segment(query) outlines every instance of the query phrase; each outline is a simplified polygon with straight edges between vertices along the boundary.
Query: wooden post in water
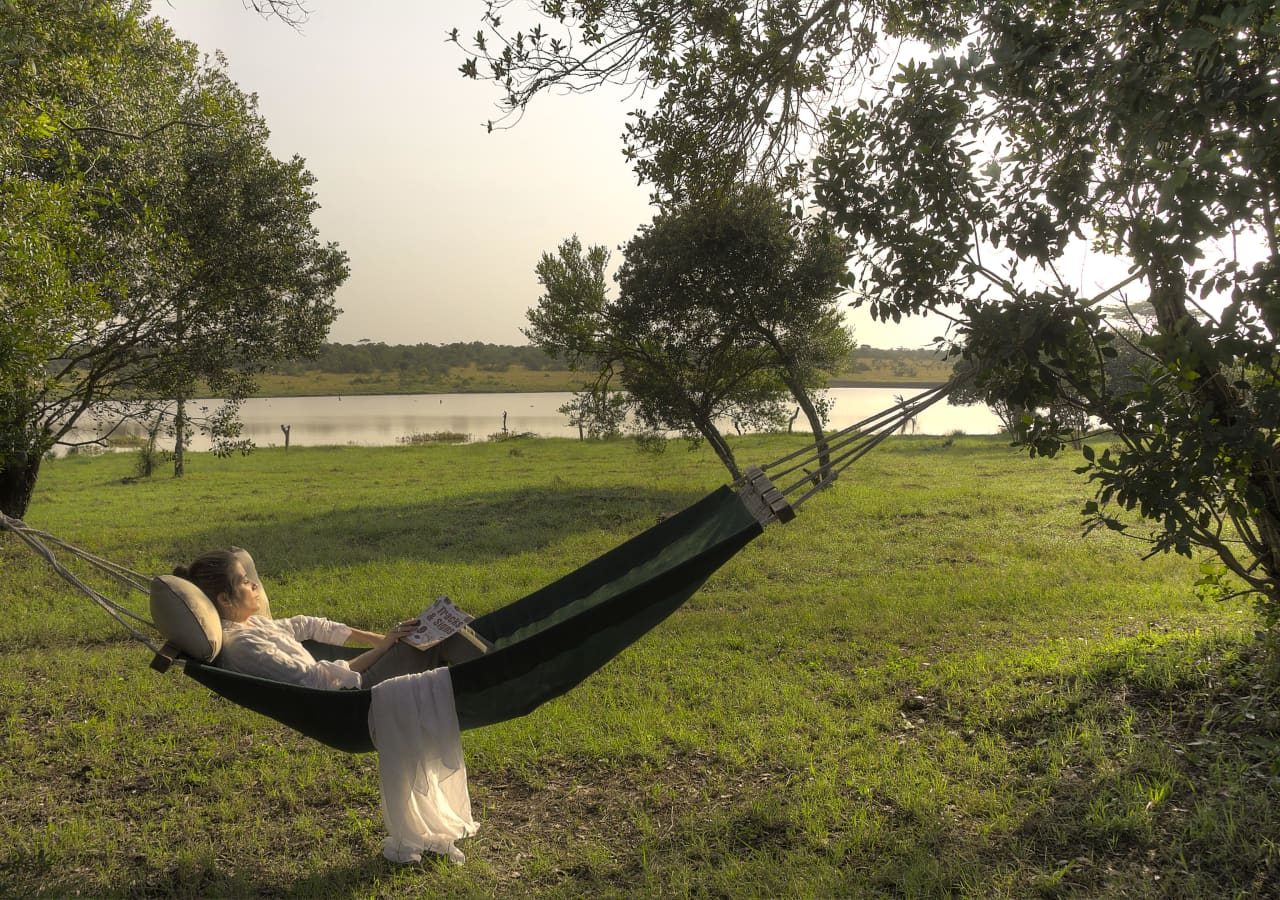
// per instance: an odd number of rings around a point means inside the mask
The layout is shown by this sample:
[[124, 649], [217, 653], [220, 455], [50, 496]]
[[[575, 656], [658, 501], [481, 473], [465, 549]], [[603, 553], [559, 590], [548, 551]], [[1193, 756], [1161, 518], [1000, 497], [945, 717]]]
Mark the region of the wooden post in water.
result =
[[287, 452], [289, 445], [291, 425], [281, 424], [281, 429], [284, 435], [285, 441], [284, 449]]
[[508, 433], [507, 422], [507, 411], [504, 410], [502, 414], [502, 426], [501, 430], [504, 435]]

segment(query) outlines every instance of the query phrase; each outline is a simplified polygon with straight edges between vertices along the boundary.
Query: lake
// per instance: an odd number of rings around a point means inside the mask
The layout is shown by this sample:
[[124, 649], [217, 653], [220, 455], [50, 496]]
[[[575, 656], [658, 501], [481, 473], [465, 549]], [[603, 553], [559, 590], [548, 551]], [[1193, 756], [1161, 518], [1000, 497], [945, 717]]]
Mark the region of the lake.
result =
[[[251, 398], [242, 405], [243, 435], [262, 447], [284, 446], [283, 425], [290, 425], [290, 446], [343, 445], [394, 446], [399, 438], [415, 434], [447, 431], [469, 434], [472, 440], [483, 440], [502, 429], [504, 413], [509, 432], [532, 432], [540, 436], [577, 438], [577, 429], [568, 425], [565, 417], [556, 410], [573, 396], [565, 392], [538, 393], [385, 395], [272, 398]], [[828, 424], [836, 431], [896, 403], [894, 394], [916, 395], [919, 389], [885, 388], [834, 388], [829, 393], [834, 405]], [[971, 434], [990, 434], [999, 431], [999, 420], [984, 406], [961, 407], [940, 403], [922, 413], [916, 433], [942, 435], [958, 430]], [[198, 434], [192, 442], [192, 450], [208, 450], [209, 440]], [[192, 401], [196, 405], [217, 405], [218, 401]], [[796, 430], [802, 430], [802, 416], [796, 422]]]

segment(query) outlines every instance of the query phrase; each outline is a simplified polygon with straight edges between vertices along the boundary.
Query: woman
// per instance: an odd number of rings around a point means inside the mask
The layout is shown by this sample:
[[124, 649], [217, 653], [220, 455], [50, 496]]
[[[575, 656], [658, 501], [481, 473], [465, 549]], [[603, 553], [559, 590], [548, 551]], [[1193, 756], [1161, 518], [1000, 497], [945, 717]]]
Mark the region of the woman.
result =
[[[212, 600], [222, 619], [223, 643], [216, 664], [246, 674], [323, 689], [371, 687], [396, 676], [423, 672], [418, 678], [397, 679], [373, 690], [370, 712], [370, 734], [378, 750], [383, 816], [390, 835], [383, 842], [383, 855], [395, 862], [419, 862], [424, 852], [439, 853], [460, 864], [465, 858], [453, 842], [474, 833], [478, 827], [472, 816], [449, 672], [429, 670], [481, 654], [458, 634], [422, 652], [400, 641], [419, 627], [418, 619], [401, 622], [383, 636], [322, 618], [303, 616], [275, 620], [262, 616], [265, 594], [239, 557], [229, 549], [202, 554], [189, 566], [176, 567], [173, 574], [193, 582]], [[308, 639], [341, 644], [353, 639], [373, 644], [373, 648], [349, 661], [316, 660], [300, 642]]]
[[[353, 628], [324, 618], [302, 615], [281, 619], [270, 619], [257, 615], [262, 611], [264, 595], [260, 584], [250, 577], [240, 559], [230, 550], [214, 550], [201, 555], [189, 566], [177, 566], [173, 574], [193, 582], [212, 600], [223, 621], [223, 647], [216, 661], [219, 666], [246, 674], [322, 689], [363, 688], [398, 675], [421, 671], [472, 657], [452, 638], [423, 652], [398, 642], [419, 627], [417, 618], [401, 622], [384, 635]], [[305, 639], [340, 645], [352, 641], [370, 644], [373, 648], [349, 661], [316, 660], [303, 645]]]

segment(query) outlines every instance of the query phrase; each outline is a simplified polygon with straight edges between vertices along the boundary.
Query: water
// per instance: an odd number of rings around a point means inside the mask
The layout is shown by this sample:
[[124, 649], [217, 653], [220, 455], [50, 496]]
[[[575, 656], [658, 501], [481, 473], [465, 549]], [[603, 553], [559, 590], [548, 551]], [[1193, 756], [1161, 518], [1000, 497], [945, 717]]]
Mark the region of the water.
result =
[[[392, 446], [400, 438], [419, 433], [452, 432], [468, 434], [472, 440], [483, 440], [502, 429], [504, 413], [508, 431], [534, 433], [540, 436], [577, 438], [577, 432], [556, 409], [572, 397], [568, 392], [539, 393], [394, 395], [278, 398], [252, 398], [242, 405], [243, 435], [261, 447], [284, 446], [283, 425], [290, 425], [290, 446], [347, 445]], [[884, 388], [835, 388], [829, 392], [834, 404], [829, 420], [830, 430], [838, 430], [894, 404], [896, 395], [914, 396], [918, 389]], [[1000, 421], [984, 406], [957, 407], [941, 402], [921, 414], [916, 433], [945, 434], [958, 430], [970, 434], [996, 434]], [[197, 434], [190, 449], [209, 450], [209, 438]], [[218, 401], [193, 401], [193, 406], [216, 405]], [[804, 430], [803, 415], [796, 420], [796, 431]]]

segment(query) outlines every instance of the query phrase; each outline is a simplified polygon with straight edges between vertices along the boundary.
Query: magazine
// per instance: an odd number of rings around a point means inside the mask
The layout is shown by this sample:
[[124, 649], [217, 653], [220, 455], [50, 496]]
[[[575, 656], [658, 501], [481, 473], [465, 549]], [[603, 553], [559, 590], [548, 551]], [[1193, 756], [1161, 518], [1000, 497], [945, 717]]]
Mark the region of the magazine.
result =
[[403, 638], [404, 642], [420, 650], [425, 650], [461, 631], [469, 640], [487, 650], [487, 643], [481, 637], [465, 626], [475, 618], [454, 605], [448, 596], [441, 595], [418, 616], [420, 626], [409, 635]]

